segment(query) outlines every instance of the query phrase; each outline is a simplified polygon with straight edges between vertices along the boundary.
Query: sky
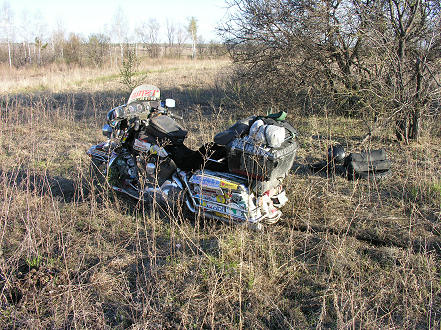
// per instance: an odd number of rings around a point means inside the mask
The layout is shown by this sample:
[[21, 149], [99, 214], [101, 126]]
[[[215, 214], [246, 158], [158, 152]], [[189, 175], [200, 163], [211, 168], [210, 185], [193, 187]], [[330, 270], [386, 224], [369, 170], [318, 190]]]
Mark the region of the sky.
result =
[[160, 41], [166, 42], [166, 20], [186, 26], [189, 18], [193, 15], [198, 21], [198, 34], [207, 42], [213, 40], [220, 40], [215, 31], [216, 26], [226, 17], [227, 7], [225, 0], [128, 0], [75, 0], [71, 1], [59, 0], [0, 0], [2, 4], [8, 1], [17, 23], [22, 25], [24, 15], [29, 18], [30, 25], [33, 20], [38, 20], [46, 25], [48, 32], [54, 30], [59, 24], [67, 33], [72, 32], [79, 33], [86, 37], [93, 33], [100, 33], [109, 31], [116, 12], [122, 8], [123, 13], [129, 22], [128, 30], [132, 32], [138, 26], [152, 18], [156, 19], [160, 25]]

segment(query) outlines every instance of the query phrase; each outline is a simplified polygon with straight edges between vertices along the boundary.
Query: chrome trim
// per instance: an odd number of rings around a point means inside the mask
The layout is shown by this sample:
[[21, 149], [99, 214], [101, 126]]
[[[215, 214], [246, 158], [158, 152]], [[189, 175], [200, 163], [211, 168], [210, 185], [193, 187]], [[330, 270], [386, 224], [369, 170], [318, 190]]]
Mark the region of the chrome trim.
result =
[[112, 152], [112, 153], [110, 157], [109, 164], [108, 162], [108, 167], [110, 167], [118, 156], [120, 155], [118, 154], [113, 151]]
[[197, 204], [194, 199], [193, 195], [187, 180], [185, 172], [181, 171], [178, 168], [178, 174], [179, 172], [180, 176], [184, 182], [188, 191], [188, 193], [193, 203], [193, 207], [196, 207], [197, 205]]
[[103, 162], [107, 162], [107, 159], [105, 158], [101, 155], [91, 152], [92, 153], [88, 153], [88, 155], [97, 160]]
[[185, 189], [184, 188], [181, 181], [179, 179], [176, 174], [175, 172], [172, 176], [173, 181], [178, 185], [181, 190]]
[[102, 134], [106, 137], [110, 139], [111, 136], [113, 131], [112, 127], [108, 124], [107, 123], [103, 125], [102, 130]]
[[194, 214], [196, 213], [196, 209], [191, 205], [188, 199], [188, 197], [185, 201], [185, 203], [189, 210]]

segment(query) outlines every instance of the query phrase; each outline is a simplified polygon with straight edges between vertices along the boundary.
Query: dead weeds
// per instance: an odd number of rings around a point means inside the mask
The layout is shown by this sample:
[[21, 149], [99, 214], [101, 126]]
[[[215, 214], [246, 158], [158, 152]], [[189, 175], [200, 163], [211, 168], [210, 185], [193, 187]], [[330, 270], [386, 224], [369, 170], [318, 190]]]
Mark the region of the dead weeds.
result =
[[[38, 328], [224, 328], [439, 328], [441, 324], [440, 212], [441, 144], [439, 138], [424, 138], [417, 144], [405, 146], [387, 139], [374, 139], [360, 146], [363, 123], [349, 118], [296, 117], [291, 120], [300, 133], [298, 158], [293, 173], [285, 180], [289, 201], [281, 221], [259, 233], [202, 219], [187, 219], [178, 213], [159, 212], [156, 207], [131, 203], [108, 191], [93, 187], [88, 176], [87, 147], [101, 140], [100, 126], [109, 107], [121, 103], [125, 93], [117, 90], [109, 72], [101, 82], [86, 81], [81, 90], [63, 90], [56, 84], [44, 93], [4, 94], [1, 99], [0, 160], [0, 236], [0, 327], [5, 328], [25, 327]], [[165, 63], [161, 70], [149, 73], [165, 97], [175, 97], [190, 132], [188, 145], [194, 149], [240, 117], [252, 113], [266, 113], [266, 108], [235, 112], [225, 93], [225, 84], [215, 79], [225, 63], [203, 62]], [[324, 158], [327, 146], [341, 142], [349, 151], [386, 147], [393, 162], [392, 175], [382, 180], [350, 181], [340, 175], [311, 173], [307, 164]], [[22, 88], [46, 82], [38, 80], [17, 85]], [[94, 75], [78, 72], [71, 79], [78, 79]]]

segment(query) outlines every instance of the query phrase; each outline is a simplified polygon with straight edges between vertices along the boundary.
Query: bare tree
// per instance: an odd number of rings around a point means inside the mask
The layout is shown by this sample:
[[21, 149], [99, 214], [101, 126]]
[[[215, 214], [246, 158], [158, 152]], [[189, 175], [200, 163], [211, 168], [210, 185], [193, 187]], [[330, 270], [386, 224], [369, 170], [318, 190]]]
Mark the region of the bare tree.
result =
[[431, 102], [436, 86], [435, 66], [439, 64], [441, 54], [439, 50], [440, 36], [440, 0], [330, 0], [309, 1], [249, 0], [229, 0], [230, 4], [234, 9], [228, 21], [220, 30], [234, 60], [242, 65], [241, 76], [249, 85], [251, 91], [266, 90], [259, 99], [271, 103], [279, 101], [289, 102], [303, 93], [308, 102], [312, 93], [322, 103], [327, 97], [336, 111], [348, 111], [354, 115], [363, 114], [374, 122], [369, 128], [370, 133], [380, 122], [395, 121], [398, 135], [405, 139], [416, 138], [422, 113]]
[[11, 8], [9, 2], [4, 2], [2, 7], [1, 9], [0, 22], [4, 37], [6, 40], [8, 48], [8, 57], [9, 67], [12, 67], [12, 54], [13, 36], [14, 32], [13, 13]]
[[142, 24], [138, 25], [135, 29], [135, 33], [138, 38], [139, 41], [143, 44], [143, 48], [148, 48], [148, 36], [146, 24], [144, 21]]
[[152, 18], [148, 20], [147, 25], [148, 33], [150, 48], [150, 56], [154, 58], [158, 57], [159, 55], [159, 37], [160, 25], [159, 23], [156, 19]]
[[128, 33], [128, 21], [126, 17], [122, 7], [120, 5], [113, 16], [112, 27], [112, 32], [115, 37], [115, 41], [120, 45], [120, 50], [121, 62], [124, 58], [124, 44], [127, 43]]
[[197, 34], [198, 30], [197, 21], [195, 17], [191, 17], [188, 22], [188, 25], [187, 30], [189, 34], [192, 41], [192, 58], [195, 59], [196, 55]]
[[226, 54], [226, 50], [223, 44], [211, 40], [207, 47], [207, 52], [210, 57], [215, 58], [223, 56]]
[[22, 40], [24, 53], [22, 54], [24, 55], [23, 62], [26, 63], [32, 63], [31, 44], [34, 38], [33, 35], [33, 28], [32, 17], [28, 11], [24, 10], [21, 14], [21, 21], [19, 27], [19, 35]]
[[179, 26], [176, 31], [176, 57], [180, 58], [182, 56], [183, 50], [184, 45], [188, 37], [188, 35], [183, 26]]
[[54, 58], [57, 59], [57, 57], [62, 60], [64, 59], [64, 55], [63, 51], [64, 49], [63, 44], [64, 46], [66, 32], [63, 26], [61, 21], [58, 21], [55, 29], [52, 34], [51, 41], [52, 46], [52, 50], [54, 54]]
[[173, 47], [175, 42], [176, 32], [176, 25], [172, 22], [169, 21], [169, 19], [166, 19], [166, 30], [168, 46], [169, 50], [172, 50]]
[[197, 39], [197, 53], [199, 57], [199, 58], [203, 58], [206, 52], [206, 47], [205, 42], [202, 36], [200, 34]]
[[388, 87], [389, 94], [394, 96], [391, 103], [392, 109], [397, 115], [396, 135], [401, 140], [418, 139], [420, 134], [421, 120], [431, 102], [433, 95], [439, 91], [440, 85], [432, 71], [441, 59], [441, 33], [440, 26], [441, 14], [440, 1], [419, 0], [409, 1], [388, 0], [383, 3], [383, 11], [382, 21], [390, 21], [390, 31], [385, 32], [379, 24], [371, 26], [383, 40], [381, 48], [383, 53], [388, 55], [389, 77], [384, 85]]
[[[276, 0], [257, 1], [253, 0], [239, 1], [233, 1], [231, 5], [239, 9], [221, 29], [227, 45], [235, 61], [246, 64], [251, 70], [247, 70], [249, 74], [262, 81], [264, 80], [274, 86], [274, 91], [283, 91], [288, 82], [299, 86], [290, 86], [298, 88], [304, 85], [319, 89], [328, 89], [336, 94], [340, 93], [339, 87], [343, 86], [349, 90], [356, 89], [359, 84], [360, 77], [352, 73], [356, 71], [363, 71], [358, 60], [363, 39], [363, 34], [353, 32], [359, 30], [360, 22], [356, 19], [352, 19], [355, 12], [351, 5], [346, 1], [319, 1], [310, 5], [301, 1], [296, 2], [292, 1], [282, 3]], [[273, 94], [279, 97], [284, 92]]]
[[138, 27], [136, 29], [136, 33], [141, 40], [148, 52], [150, 56], [154, 58], [159, 56], [159, 33], [160, 27], [159, 23], [156, 19], [150, 18], [148, 21], [144, 22]]
[[34, 14], [33, 24], [32, 35], [34, 39], [34, 55], [36, 52], [37, 58], [37, 62], [39, 65], [43, 64], [42, 54], [43, 50], [47, 47], [48, 43], [46, 42], [47, 34], [47, 23], [43, 20], [43, 16], [40, 11], [36, 11]]

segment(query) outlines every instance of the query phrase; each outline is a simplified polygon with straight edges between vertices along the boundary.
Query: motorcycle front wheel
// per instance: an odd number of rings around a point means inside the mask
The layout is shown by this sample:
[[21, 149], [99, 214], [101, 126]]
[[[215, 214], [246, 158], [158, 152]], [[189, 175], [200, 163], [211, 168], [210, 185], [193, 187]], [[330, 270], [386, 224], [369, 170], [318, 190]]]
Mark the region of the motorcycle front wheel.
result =
[[92, 189], [95, 188], [102, 189], [107, 186], [107, 165], [105, 162], [92, 158], [90, 163], [89, 166], [89, 183]]

